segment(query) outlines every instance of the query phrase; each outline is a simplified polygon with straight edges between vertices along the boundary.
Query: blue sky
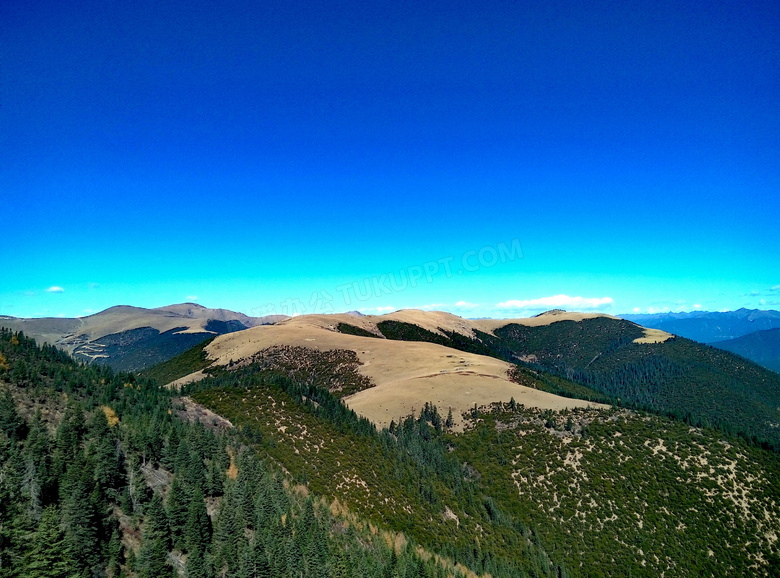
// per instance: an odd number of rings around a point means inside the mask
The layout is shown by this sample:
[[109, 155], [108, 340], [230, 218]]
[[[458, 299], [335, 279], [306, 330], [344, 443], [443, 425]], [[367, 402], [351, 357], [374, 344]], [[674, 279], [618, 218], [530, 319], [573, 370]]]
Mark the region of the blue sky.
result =
[[85, 315], [119, 303], [150, 307], [188, 301], [255, 314], [344, 311], [428, 306], [468, 316], [526, 316], [554, 306], [613, 312], [780, 307], [780, 5], [775, 2], [219, 2], [83, 1], [71, 3], [41, 1], [0, 3], [0, 217], [4, 234], [0, 247], [0, 314], [20, 316]]

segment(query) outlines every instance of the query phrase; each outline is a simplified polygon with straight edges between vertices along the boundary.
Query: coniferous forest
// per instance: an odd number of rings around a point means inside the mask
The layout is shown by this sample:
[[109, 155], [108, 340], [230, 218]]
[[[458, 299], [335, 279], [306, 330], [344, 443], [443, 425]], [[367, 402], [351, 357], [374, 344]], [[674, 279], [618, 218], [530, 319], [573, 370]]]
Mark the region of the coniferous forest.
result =
[[[474, 408], [462, 416], [465, 431], [452, 431], [453, 418], [430, 403], [381, 431], [346, 407], [339, 397], [366, 386], [352, 351], [313, 352], [302, 348], [276, 347], [259, 353], [252, 361], [217, 370], [180, 391], [167, 390], [153, 378], [80, 363], [59, 350], [3, 329], [0, 333], [0, 577], [160, 577], [288, 577], [657, 576], [779, 575], [780, 571], [780, 455], [728, 432], [625, 408], [541, 411], [512, 402]], [[519, 378], [540, 386], [578, 387], [561, 376], [524, 368]], [[173, 361], [173, 365], [202, 364], [202, 347]]]
[[171, 393], [152, 381], [99, 366], [79, 364], [55, 347], [40, 347], [20, 333], [0, 331], [0, 567], [0, 577], [55, 577], [132, 576], [155, 578], [166, 576], [209, 577], [323, 576], [449, 576], [454, 572], [402, 535], [379, 530], [297, 483], [247, 445], [236, 431], [215, 429], [175, 417]]

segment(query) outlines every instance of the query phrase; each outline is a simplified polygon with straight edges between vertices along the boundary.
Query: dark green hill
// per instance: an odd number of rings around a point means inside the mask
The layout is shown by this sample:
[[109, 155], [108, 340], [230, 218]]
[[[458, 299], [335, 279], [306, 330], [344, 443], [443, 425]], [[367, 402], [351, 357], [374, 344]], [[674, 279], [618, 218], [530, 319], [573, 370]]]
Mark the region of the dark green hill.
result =
[[780, 372], [780, 328], [758, 331], [731, 340], [714, 342], [710, 344], [714, 347], [728, 351], [746, 358], [775, 372]]
[[211, 363], [206, 356], [205, 348], [213, 341], [214, 337], [212, 336], [184, 352], [170, 359], [165, 360], [142, 371], [141, 375], [156, 380], [159, 384], [164, 385], [190, 374], [207, 368]]
[[582, 391], [560, 382], [545, 388], [554, 393], [597, 400], [610, 400], [616, 403], [676, 417], [694, 425], [708, 425], [780, 448], [780, 376], [741, 357], [678, 336], [661, 343], [634, 343], [635, 339], [644, 336], [644, 329], [629, 321], [604, 317], [597, 317], [576, 322], [567, 320], [540, 326], [509, 324], [493, 331], [493, 335], [477, 332], [474, 339], [450, 333], [439, 335], [410, 324], [390, 321], [377, 324], [385, 337], [392, 339], [435, 342], [464, 351], [489, 355], [514, 363], [524, 370], [542, 371], [575, 383], [587, 389]]

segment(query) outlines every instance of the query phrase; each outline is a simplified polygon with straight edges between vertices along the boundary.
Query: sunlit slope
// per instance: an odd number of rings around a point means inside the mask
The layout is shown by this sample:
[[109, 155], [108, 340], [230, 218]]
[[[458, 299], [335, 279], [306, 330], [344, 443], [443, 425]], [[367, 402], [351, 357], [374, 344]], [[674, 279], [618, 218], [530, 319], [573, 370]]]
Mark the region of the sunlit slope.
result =
[[[347, 405], [382, 427], [414, 410], [419, 410], [425, 402], [434, 402], [445, 411], [451, 408], [455, 416], [477, 404], [514, 399], [529, 406], [553, 409], [583, 407], [590, 404], [582, 400], [564, 398], [516, 383], [509, 377], [513, 364], [492, 357], [459, 351], [435, 343], [408, 342], [346, 334], [337, 330], [340, 323], [356, 324], [354, 316], [301, 316], [276, 325], [258, 327], [217, 338], [205, 348], [206, 354], [218, 367], [250, 359], [259, 352], [280, 345], [306, 348], [319, 351], [346, 350], [355, 352], [360, 363], [358, 371], [371, 380], [374, 386], [345, 398]], [[357, 318], [358, 326], [373, 333], [376, 326], [370, 319]]]

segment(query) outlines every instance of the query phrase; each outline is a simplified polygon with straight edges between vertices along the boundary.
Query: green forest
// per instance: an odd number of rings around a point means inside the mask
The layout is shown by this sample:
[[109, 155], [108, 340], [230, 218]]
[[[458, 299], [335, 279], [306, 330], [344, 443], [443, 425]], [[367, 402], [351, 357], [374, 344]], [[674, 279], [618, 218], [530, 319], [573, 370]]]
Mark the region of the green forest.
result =
[[105, 366], [80, 364], [48, 344], [40, 347], [20, 333], [0, 329], [0, 577], [55, 577], [132, 576], [155, 578], [166, 576], [223, 577], [405, 577], [462, 575], [453, 565], [440, 561], [403, 535], [382, 532], [296, 482], [253, 444], [253, 437], [232, 429], [220, 429], [179, 417], [170, 391], [158, 386], [155, 381], [126, 373], [115, 373]]
[[387, 339], [433, 342], [467, 352], [491, 356], [515, 364], [514, 379], [525, 385], [531, 381], [542, 389], [560, 395], [598, 401], [660, 414], [697, 426], [715, 427], [728, 434], [737, 434], [752, 442], [780, 452], [780, 375], [734, 354], [679, 337], [658, 343], [633, 343], [645, 334], [643, 328], [629, 321], [604, 317], [574, 321], [564, 320], [537, 327], [511, 323], [497, 329], [491, 334], [475, 331], [474, 338], [443, 330], [438, 334], [412, 324], [395, 321], [382, 321], [377, 326]]
[[[780, 455], [733, 433], [717, 428], [626, 408], [541, 411], [512, 402], [474, 408], [465, 414], [465, 432], [451, 431], [452, 416], [431, 404], [380, 431], [345, 406], [340, 398], [371, 385], [358, 371], [355, 352], [276, 346], [229, 367], [210, 370], [210, 376], [179, 391], [167, 390], [157, 381], [205, 362], [202, 346], [142, 375], [114, 372], [105, 366], [80, 364], [61, 351], [12, 332], [0, 330], [0, 576], [207, 577], [445, 577], [683, 576], [780, 575]], [[604, 395], [558, 374], [523, 366], [516, 377], [534, 387], [567, 389], [579, 394]]]

